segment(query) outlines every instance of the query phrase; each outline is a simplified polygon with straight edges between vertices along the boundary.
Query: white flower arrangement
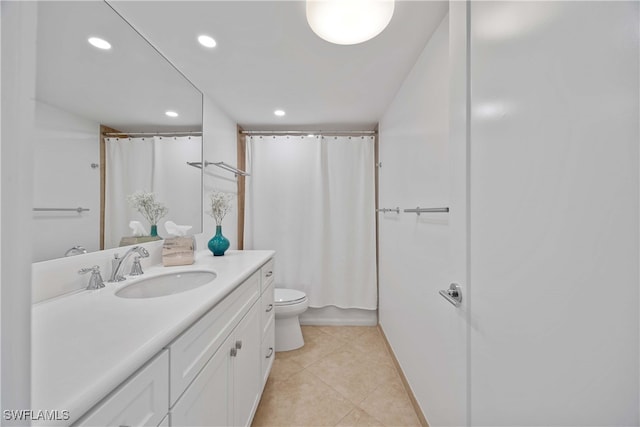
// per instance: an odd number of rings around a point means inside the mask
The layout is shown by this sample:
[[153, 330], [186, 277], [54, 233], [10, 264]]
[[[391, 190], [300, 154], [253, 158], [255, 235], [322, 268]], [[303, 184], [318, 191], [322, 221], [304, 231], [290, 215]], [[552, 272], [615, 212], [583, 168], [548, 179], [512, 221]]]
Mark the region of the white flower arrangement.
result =
[[155, 194], [151, 192], [138, 191], [126, 197], [130, 206], [135, 209], [153, 226], [157, 226], [158, 221], [168, 213], [168, 208], [162, 203], [155, 201]]
[[217, 226], [221, 226], [222, 220], [231, 209], [231, 201], [234, 195], [218, 191], [210, 194], [210, 202], [211, 210], [206, 212], [215, 219]]

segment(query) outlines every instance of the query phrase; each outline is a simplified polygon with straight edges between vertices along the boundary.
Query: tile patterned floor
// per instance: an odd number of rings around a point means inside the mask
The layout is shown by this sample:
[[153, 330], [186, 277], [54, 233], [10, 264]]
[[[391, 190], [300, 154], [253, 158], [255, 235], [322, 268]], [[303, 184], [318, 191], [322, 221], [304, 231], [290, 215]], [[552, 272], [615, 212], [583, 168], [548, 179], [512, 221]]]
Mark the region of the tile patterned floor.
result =
[[377, 327], [333, 326], [302, 326], [306, 346], [298, 350], [277, 353], [270, 376], [252, 425], [256, 427], [263, 426], [421, 426], [419, 421]]

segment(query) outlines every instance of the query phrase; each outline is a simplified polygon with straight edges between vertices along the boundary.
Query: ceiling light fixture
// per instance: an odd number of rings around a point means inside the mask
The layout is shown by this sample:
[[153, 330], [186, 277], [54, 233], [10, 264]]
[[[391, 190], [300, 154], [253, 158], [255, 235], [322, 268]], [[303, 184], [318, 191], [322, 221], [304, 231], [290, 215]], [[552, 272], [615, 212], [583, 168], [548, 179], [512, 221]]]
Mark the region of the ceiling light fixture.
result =
[[279, 109], [274, 111], [274, 115], [281, 117], [286, 115], [285, 111]]
[[106, 50], [111, 49], [111, 44], [105, 40], [97, 37], [90, 37], [88, 40], [89, 43], [95, 47], [101, 49]]
[[207, 35], [200, 35], [198, 38], [198, 42], [202, 45], [208, 48], [212, 48], [216, 46], [217, 42], [211, 37]]
[[342, 45], [353, 45], [369, 40], [381, 33], [388, 25], [393, 15], [395, 4], [394, 0], [306, 0], [306, 16], [311, 29], [320, 37], [329, 42]]
[[179, 114], [177, 112], [173, 111], [166, 111], [165, 114], [166, 115], [173, 118], [178, 117]]

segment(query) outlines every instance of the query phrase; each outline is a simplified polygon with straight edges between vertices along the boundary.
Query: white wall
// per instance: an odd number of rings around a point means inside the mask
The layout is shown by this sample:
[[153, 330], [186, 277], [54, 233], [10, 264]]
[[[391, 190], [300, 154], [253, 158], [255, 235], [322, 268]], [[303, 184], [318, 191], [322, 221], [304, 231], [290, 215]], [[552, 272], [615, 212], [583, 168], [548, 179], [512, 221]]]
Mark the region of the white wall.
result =
[[[2, 213], [0, 227], [1, 239], [1, 277], [0, 284], [1, 316], [0, 347], [2, 409], [19, 409], [30, 408], [30, 324], [31, 306], [30, 296], [32, 192], [32, 137], [30, 133], [34, 116], [35, 80], [36, 4], [31, 2], [0, 2], [2, 70], [1, 74], [2, 98], [2, 123], [0, 152], [2, 175], [0, 191]], [[15, 423], [2, 420], [4, 425], [10, 425]]]
[[[466, 325], [464, 316], [437, 293], [441, 289], [446, 289], [451, 281], [449, 251], [451, 231], [448, 214], [379, 213], [379, 255], [380, 323], [430, 425], [460, 425], [465, 423], [465, 385]], [[382, 166], [379, 172], [379, 208], [443, 207], [450, 206], [449, 141], [449, 19], [447, 15], [433, 35], [380, 122], [379, 154]]]
[[639, 45], [639, 2], [471, 2], [471, 303], [471, 421], [473, 425], [638, 425], [639, 374], [638, 369], [638, 255]]
[[[206, 95], [204, 95], [203, 118], [203, 159], [213, 163], [222, 161], [233, 166], [237, 166], [237, 124]], [[227, 214], [222, 223], [222, 234], [230, 240], [230, 249], [238, 248], [237, 229], [237, 180], [233, 174], [214, 166], [210, 166], [204, 169], [203, 196], [203, 234], [211, 237], [215, 234], [216, 224], [214, 219], [206, 213], [211, 210], [209, 194], [215, 191], [221, 191], [230, 193], [234, 195], [232, 211]]]
[[37, 262], [64, 256], [65, 252], [73, 246], [79, 245], [91, 252], [99, 250], [100, 210], [100, 168], [90, 168], [91, 163], [100, 164], [99, 143], [100, 124], [47, 104], [36, 102], [34, 157], [33, 163], [34, 181], [33, 206], [47, 208], [66, 208], [81, 207], [91, 209], [87, 212], [38, 212], [33, 214], [33, 261]]

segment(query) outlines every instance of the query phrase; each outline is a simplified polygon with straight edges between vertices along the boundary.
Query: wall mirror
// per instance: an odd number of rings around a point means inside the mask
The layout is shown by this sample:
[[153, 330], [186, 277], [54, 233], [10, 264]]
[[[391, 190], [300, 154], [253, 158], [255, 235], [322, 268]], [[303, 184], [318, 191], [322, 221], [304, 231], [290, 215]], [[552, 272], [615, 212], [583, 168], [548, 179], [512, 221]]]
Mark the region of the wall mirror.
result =
[[[148, 232], [150, 223], [127, 203], [126, 196], [136, 191], [155, 192], [157, 201], [166, 204], [169, 213], [158, 222], [158, 234], [165, 235], [164, 222], [170, 220], [181, 225], [192, 225], [189, 235], [202, 232], [202, 171], [186, 163], [202, 161], [202, 94], [139, 34], [105, 2], [50, 1], [38, 3], [38, 18], [34, 148], [34, 222], [34, 262], [63, 257], [71, 248], [79, 246], [90, 252], [119, 246], [123, 237], [133, 235], [128, 222], [138, 220]], [[102, 49], [89, 43], [89, 39], [95, 37], [107, 42], [111, 48]], [[166, 113], [171, 111], [178, 115], [170, 118]]]

